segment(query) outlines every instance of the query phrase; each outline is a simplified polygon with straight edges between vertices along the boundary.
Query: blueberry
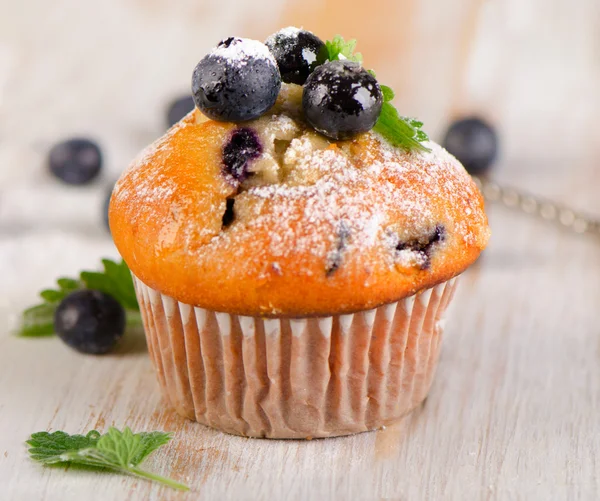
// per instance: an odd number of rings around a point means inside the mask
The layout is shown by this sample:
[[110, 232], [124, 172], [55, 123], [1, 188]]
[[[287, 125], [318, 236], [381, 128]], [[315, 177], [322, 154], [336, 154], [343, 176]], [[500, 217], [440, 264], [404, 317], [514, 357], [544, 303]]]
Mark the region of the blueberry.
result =
[[229, 138], [223, 149], [223, 169], [225, 173], [230, 175], [237, 181], [241, 182], [249, 176], [248, 167], [251, 160], [258, 158], [262, 152], [262, 147], [257, 135], [252, 129], [244, 127], [235, 129]]
[[81, 185], [86, 184], [93, 180], [98, 174], [102, 165], [102, 156], [99, 146], [94, 142], [88, 139], [82, 138], [74, 138], [59, 143], [52, 147], [50, 151], [48, 160], [50, 169], [53, 174], [67, 184], [76, 185]]
[[177, 123], [196, 107], [192, 96], [185, 96], [177, 99], [172, 102], [168, 108], [167, 117], [168, 126], [170, 127]]
[[230, 37], [222, 42], [199, 62], [192, 75], [192, 92], [196, 106], [207, 116], [213, 120], [239, 122], [258, 118], [275, 104], [281, 85], [281, 79], [275, 59], [264, 44], [254, 40]]
[[318, 54], [325, 46], [324, 42], [311, 32], [293, 27], [289, 27], [283, 29], [267, 38], [265, 43], [276, 59], [283, 82], [303, 85], [311, 72], [316, 68]]
[[79, 352], [91, 354], [104, 354], [111, 350], [124, 334], [126, 317], [123, 307], [112, 297], [97, 290], [78, 290], [65, 297], [59, 305], [55, 313], [54, 326], [56, 332], [62, 341]]
[[226, 209], [222, 217], [222, 227], [225, 228], [229, 227], [233, 223], [235, 219], [235, 214], [234, 210], [235, 200], [234, 198], [226, 198]]
[[422, 259], [421, 269], [425, 270], [429, 268], [431, 264], [431, 256], [434, 246], [446, 240], [446, 228], [442, 225], [437, 225], [431, 233], [417, 239], [406, 242], [399, 242], [395, 248], [397, 251], [408, 250], [419, 254]]
[[337, 231], [337, 241], [334, 249], [329, 255], [327, 259], [326, 270], [326, 274], [328, 277], [338, 270], [342, 263], [343, 259], [343, 255], [351, 235], [351, 231], [346, 221], [342, 220]]
[[365, 132], [371, 129], [375, 124], [380, 114], [383, 101], [381, 90], [375, 78], [357, 63], [348, 61], [332, 61], [318, 66], [308, 78], [303, 91], [303, 107], [305, 118], [316, 130], [333, 139], [347, 139], [358, 133]]
[[495, 131], [490, 125], [481, 119], [476, 117], [472, 117], [456, 121], [449, 128], [443, 141], [444, 147], [460, 161], [468, 172], [473, 175], [480, 175], [485, 173], [490, 167], [496, 158], [498, 150], [498, 139]]

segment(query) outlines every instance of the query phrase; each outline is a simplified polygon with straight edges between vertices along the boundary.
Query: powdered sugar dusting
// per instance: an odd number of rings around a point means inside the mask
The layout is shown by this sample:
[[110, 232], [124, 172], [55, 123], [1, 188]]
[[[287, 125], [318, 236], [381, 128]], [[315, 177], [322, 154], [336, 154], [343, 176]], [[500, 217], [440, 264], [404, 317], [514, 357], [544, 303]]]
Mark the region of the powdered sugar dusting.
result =
[[[294, 166], [284, 182], [250, 187], [238, 196], [241, 207], [252, 207], [238, 212], [238, 230], [224, 232], [214, 237], [209, 246], [215, 249], [223, 248], [242, 259], [249, 254], [254, 256], [253, 261], [313, 258], [331, 260], [332, 253], [339, 252], [343, 257], [343, 263], [357, 262], [356, 257], [361, 255], [360, 266], [369, 265], [368, 256], [374, 256], [380, 262], [382, 254], [390, 267], [412, 268], [424, 265], [422, 254], [410, 250], [396, 251], [398, 241], [420, 238], [441, 222], [450, 227], [461, 223], [453, 220], [453, 214], [440, 214], [435, 208], [437, 200], [451, 195], [458, 201], [468, 197], [467, 175], [459, 164], [441, 148], [431, 143], [432, 153], [408, 153], [380, 143], [371, 156], [366, 155], [361, 165], [352, 155], [337, 148], [315, 149], [305, 133], [292, 141], [285, 155], [285, 162]], [[268, 234], [268, 241], [248, 239], [247, 234]], [[341, 228], [347, 228], [348, 236], [341, 249], [339, 244]], [[369, 133], [371, 141], [378, 145], [377, 139]], [[226, 275], [228, 271], [225, 264], [222, 271]], [[469, 231], [466, 226], [462, 230]]]
[[[332, 142], [312, 129], [302, 120], [300, 104], [301, 87], [284, 85], [277, 104], [269, 114], [243, 125], [253, 129], [260, 138], [264, 152], [249, 167], [252, 174], [245, 182], [229, 187], [223, 179], [221, 189], [214, 182], [218, 166], [205, 164], [204, 148], [222, 149], [230, 136], [231, 127], [218, 132], [223, 126], [191, 119], [182, 122], [140, 155], [117, 186], [115, 197], [129, 206], [132, 219], [138, 218], [137, 212], [152, 216], [155, 223], [155, 253], [165, 248], [183, 254], [190, 267], [207, 272], [225, 282], [247, 277], [267, 282], [274, 277], [284, 280], [292, 272], [297, 277], [361, 276], [369, 269], [384, 273], [393, 269], [408, 273], [433, 265], [450, 250], [457, 253], [467, 245], [483, 248], [487, 240], [487, 224], [476, 187], [462, 166], [445, 150], [433, 142], [425, 143], [431, 152], [407, 151], [392, 146], [376, 133], [368, 132], [351, 141]], [[210, 143], [190, 153], [185, 169], [197, 169], [203, 181], [191, 185], [187, 174], [177, 182], [156, 167], [162, 165], [177, 177], [181, 160], [171, 161], [174, 136], [181, 133], [192, 146], [203, 130], [210, 131]], [[425, 254], [404, 244], [424, 239], [439, 228], [445, 233]], [[227, 200], [233, 200], [231, 223], [222, 224]], [[365, 287], [378, 283], [365, 277]], [[154, 170], [150, 177], [145, 170], [148, 164]], [[265, 310], [275, 311], [265, 299]]]
[[317, 56], [314, 51], [305, 48], [305, 49], [302, 50], [302, 56], [305, 61], [310, 65], [311, 65], [317, 60]]
[[372, 98], [370, 90], [366, 88], [361, 86], [355, 92], [353, 96], [354, 100], [355, 100], [361, 105], [363, 109], [366, 109], [368, 104], [371, 102]]
[[294, 37], [298, 35], [298, 33], [303, 29], [296, 27], [292, 26], [288, 26], [288, 27], [281, 29], [277, 34], [288, 37]]
[[276, 66], [277, 64], [275, 59], [265, 44], [256, 40], [245, 38], [236, 38], [228, 39], [222, 42], [210, 52], [210, 55], [220, 57], [226, 59], [239, 67], [246, 65], [249, 60], [253, 60], [260, 59], [269, 61]]
[[[136, 207], [143, 206], [150, 206], [158, 200], [164, 200], [173, 195], [177, 191], [177, 186], [173, 180], [167, 176], [161, 175], [151, 178], [140, 175], [141, 169], [131, 169], [126, 185], [118, 183], [115, 188], [113, 196], [117, 202], [136, 199]], [[172, 239], [172, 223], [168, 222], [163, 226], [162, 233], [164, 238]], [[130, 212], [132, 225], [137, 223], [141, 213], [134, 210]], [[171, 212], [177, 211], [177, 207], [171, 206]]]
[[136, 203], [144, 203], [151, 204], [173, 193], [177, 188], [173, 180], [164, 175], [154, 178], [149, 178], [144, 175], [141, 168], [149, 163], [149, 161], [161, 153], [168, 153], [170, 150], [170, 143], [171, 139], [181, 128], [185, 126], [184, 122], [180, 122], [175, 125], [161, 138], [141, 151], [128, 168], [126, 172], [128, 176], [123, 176], [117, 181], [114, 191], [114, 195], [117, 200], [129, 200], [133, 197], [136, 199]]

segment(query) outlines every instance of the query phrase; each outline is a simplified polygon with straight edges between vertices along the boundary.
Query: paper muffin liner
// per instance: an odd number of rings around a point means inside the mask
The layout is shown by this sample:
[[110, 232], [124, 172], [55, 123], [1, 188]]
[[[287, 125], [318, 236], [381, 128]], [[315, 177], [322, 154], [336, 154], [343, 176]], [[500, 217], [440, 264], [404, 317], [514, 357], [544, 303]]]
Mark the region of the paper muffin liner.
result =
[[345, 435], [379, 428], [401, 418], [424, 400], [430, 387], [437, 363], [443, 327], [442, 318], [455, 289], [455, 279], [394, 303], [358, 313], [326, 317], [293, 319], [288, 318], [272, 319], [216, 312], [184, 304], [149, 287], [134, 277], [150, 353], [164, 395], [179, 414], [206, 425], [235, 435], [275, 438], [312, 438]]

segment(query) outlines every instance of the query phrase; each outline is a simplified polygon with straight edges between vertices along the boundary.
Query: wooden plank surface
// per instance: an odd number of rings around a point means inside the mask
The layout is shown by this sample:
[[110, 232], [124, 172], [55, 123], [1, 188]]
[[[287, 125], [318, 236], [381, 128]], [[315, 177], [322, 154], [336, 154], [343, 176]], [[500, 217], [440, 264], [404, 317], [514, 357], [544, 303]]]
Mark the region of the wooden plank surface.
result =
[[[450, 310], [439, 368], [428, 401], [401, 423], [378, 432], [312, 442], [251, 440], [224, 435], [178, 417], [162, 403], [141, 333], [131, 334], [118, 353], [105, 357], [85, 357], [68, 350], [56, 339], [24, 340], [9, 335], [17, 312], [34, 301], [36, 292], [59, 276], [94, 266], [102, 256], [117, 256], [99, 216], [105, 188], [141, 147], [163, 132], [163, 108], [171, 97], [186, 91], [192, 66], [215, 41], [232, 32], [262, 38], [282, 25], [301, 23], [327, 37], [336, 32], [358, 37], [365, 57], [385, 80], [399, 90], [398, 103], [403, 112], [420, 116], [435, 137], [451, 117], [476, 110], [498, 123], [504, 152], [494, 178], [600, 215], [600, 151], [597, 117], [600, 113], [599, 3], [595, 0], [559, 0], [423, 2], [373, 0], [350, 11], [343, 2], [308, 0], [300, 10], [291, 2], [203, 2], [129, 1], [79, 2], [75, 0], [0, 2], [0, 247], [0, 500], [282, 499], [598, 499], [600, 495], [600, 322], [600, 240], [568, 233], [497, 206], [488, 209], [494, 236], [481, 261], [464, 275]], [[180, 494], [147, 482], [113, 475], [42, 468], [28, 460], [23, 442], [32, 431], [56, 429], [78, 432], [111, 425], [174, 431], [175, 440], [148, 461], [148, 468], [191, 484], [193, 494]], [[74, 133], [92, 135], [102, 141], [107, 159], [103, 182], [84, 190], [59, 187], [43, 170], [45, 152], [55, 139]]]

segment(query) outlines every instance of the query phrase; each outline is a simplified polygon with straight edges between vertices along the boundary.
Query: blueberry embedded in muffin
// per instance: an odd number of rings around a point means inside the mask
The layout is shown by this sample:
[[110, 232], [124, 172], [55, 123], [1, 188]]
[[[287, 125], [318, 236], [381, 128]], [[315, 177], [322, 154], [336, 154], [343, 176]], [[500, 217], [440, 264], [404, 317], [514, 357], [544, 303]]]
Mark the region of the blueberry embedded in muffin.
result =
[[347, 246], [351, 234], [350, 227], [343, 219], [339, 224], [334, 250], [329, 253], [327, 257], [326, 275], [329, 276], [335, 272], [342, 264], [343, 254]]
[[226, 199], [226, 208], [222, 218], [222, 224], [223, 230], [230, 226], [233, 222], [235, 218], [234, 206], [235, 204], [235, 197], [230, 197]]
[[238, 182], [244, 181], [250, 175], [249, 168], [249, 163], [260, 156], [262, 152], [262, 146], [256, 133], [251, 128], [245, 127], [235, 129], [227, 141], [223, 149], [223, 160], [224, 172]]
[[433, 231], [424, 234], [417, 238], [406, 241], [401, 241], [397, 235], [393, 236], [392, 240], [396, 239], [398, 243], [394, 243], [394, 259], [398, 262], [405, 266], [417, 266], [422, 270], [427, 270], [431, 265], [432, 255], [436, 247], [444, 241], [446, 237], [446, 231], [444, 225], [436, 225]]

